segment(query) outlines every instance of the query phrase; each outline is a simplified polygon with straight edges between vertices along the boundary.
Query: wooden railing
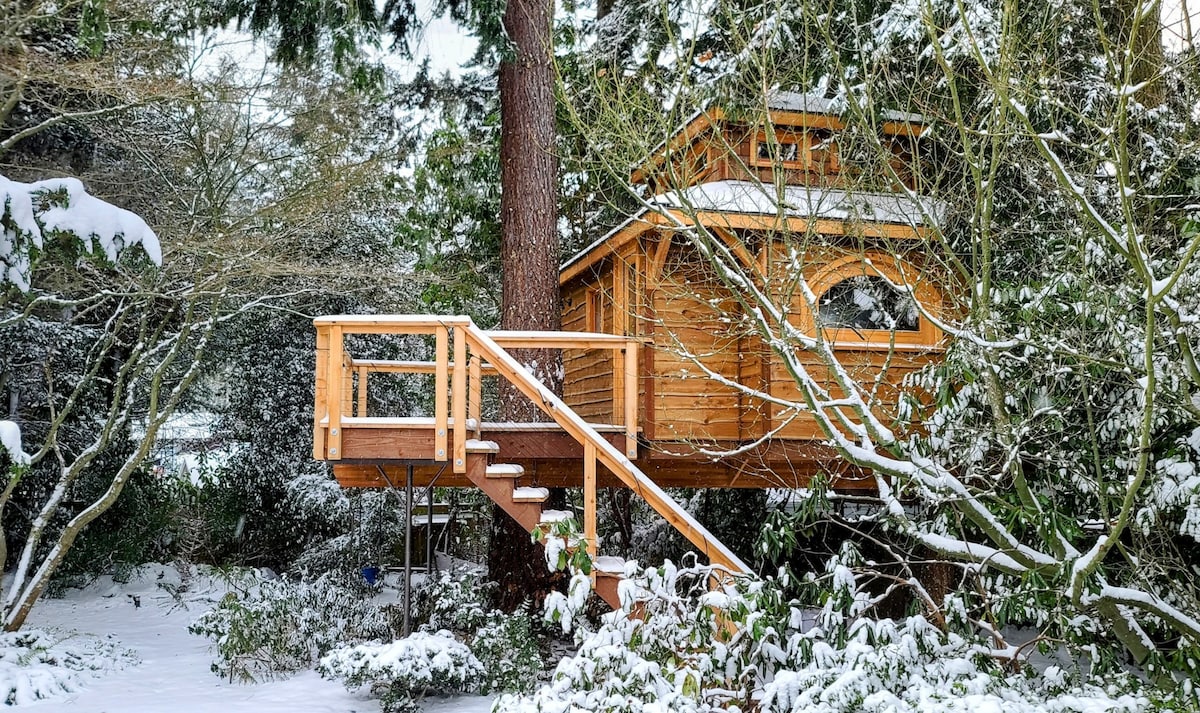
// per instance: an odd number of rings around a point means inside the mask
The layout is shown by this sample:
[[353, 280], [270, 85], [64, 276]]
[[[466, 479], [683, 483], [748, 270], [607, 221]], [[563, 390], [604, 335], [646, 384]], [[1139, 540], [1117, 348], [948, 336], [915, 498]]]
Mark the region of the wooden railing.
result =
[[[468, 421], [479, 427], [480, 382], [483, 376], [493, 374], [508, 381], [584, 448], [584, 531], [592, 554], [596, 554], [596, 465], [601, 464], [646, 501], [716, 565], [735, 573], [748, 573], [750, 569], [651, 480], [630, 460], [637, 457], [637, 384], [639, 340], [622, 336], [564, 332], [487, 332], [476, 327], [468, 317], [404, 316], [350, 316], [317, 317], [316, 409], [314, 415], [314, 456], [323, 460], [341, 460], [343, 423], [358, 408], [359, 416], [366, 416], [366, 394], [370, 372], [434, 374], [434, 453], [436, 461], [451, 461], [456, 472], [465, 472]], [[614, 353], [614, 403], [624, 420], [625, 452], [618, 449], [533, 375], [505, 349], [611, 349]], [[350, 334], [433, 335], [435, 343], [434, 362], [355, 360], [346, 353], [344, 338]], [[449, 433], [453, 433], [453, 453], [449, 453]], [[355, 376], [359, 385], [358, 399], [354, 398]]]
[[[314, 429], [314, 456], [322, 460], [340, 460], [343, 456], [341, 441], [344, 419], [370, 417], [368, 409], [371, 374], [413, 374], [434, 376], [432, 425], [435, 430], [435, 461], [452, 461], [456, 472], [465, 472], [465, 442], [469, 431], [477, 438], [483, 418], [483, 378], [501, 376], [495, 367], [469, 348], [464, 329], [472, 325], [466, 317], [344, 315], [314, 319], [317, 332], [316, 394]], [[613, 353], [612, 398], [612, 424], [624, 428], [626, 456], [636, 459], [639, 423], [638, 374], [639, 341], [629, 337], [594, 333], [489, 331], [488, 336], [504, 349], [609, 350]], [[356, 334], [419, 335], [434, 337], [434, 361], [404, 361], [356, 358], [346, 351], [345, 336]], [[448, 453], [451, 432], [456, 453]]]

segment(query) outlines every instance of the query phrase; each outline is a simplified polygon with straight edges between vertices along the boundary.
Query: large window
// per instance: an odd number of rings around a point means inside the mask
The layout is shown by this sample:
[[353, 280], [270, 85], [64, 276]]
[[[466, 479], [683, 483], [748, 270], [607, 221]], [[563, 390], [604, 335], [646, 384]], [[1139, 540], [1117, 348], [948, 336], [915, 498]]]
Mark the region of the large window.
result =
[[920, 330], [920, 314], [916, 301], [908, 291], [899, 289], [882, 277], [870, 275], [860, 275], [847, 278], [835, 284], [822, 295], [819, 302], [819, 315], [821, 324], [825, 329], [848, 328], [858, 332], [869, 330], [916, 332]]

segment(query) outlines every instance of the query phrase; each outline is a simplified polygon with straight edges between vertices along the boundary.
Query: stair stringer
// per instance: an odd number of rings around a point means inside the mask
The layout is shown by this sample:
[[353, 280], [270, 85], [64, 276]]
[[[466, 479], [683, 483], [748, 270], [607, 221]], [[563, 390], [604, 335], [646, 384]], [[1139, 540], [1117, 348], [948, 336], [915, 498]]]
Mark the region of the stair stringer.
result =
[[606, 467], [682, 534], [714, 565], [732, 574], [751, 574], [750, 568], [652, 480], [558, 396], [534, 377], [526, 368], [482, 330], [470, 323], [465, 327], [455, 327], [465, 331], [472, 350], [484, 357], [494, 368], [554, 421], [588, 450], [589, 446], [594, 449], [596, 459]]

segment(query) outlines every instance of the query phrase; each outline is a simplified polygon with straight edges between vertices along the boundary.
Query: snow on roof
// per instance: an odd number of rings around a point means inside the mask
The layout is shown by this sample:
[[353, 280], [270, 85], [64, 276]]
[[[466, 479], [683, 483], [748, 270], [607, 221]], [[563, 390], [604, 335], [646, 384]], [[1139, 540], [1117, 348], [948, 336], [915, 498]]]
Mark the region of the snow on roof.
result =
[[937, 199], [900, 193], [851, 192], [844, 190], [797, 185], [783, 187], [782, 199], [775, 186], [746, 181], [725, 180], [701, 184], [655, 196], [650, 202], [656, 207], [645, 207], [584, 248], [562, 264], [560, 269], [565, 270], [635, 222], [643, 221], [645, 216], [652, 211], [686, 208], [691, 211], [718, 211], [743, 214], [776, 215], [782, 214], [788, 217], [862, 221], [906, 225], [914, 227], [936, 224], [946, 214], [947, 204]]
[[945, 204], [938, 200], [898, 193], [853, 192], [837, 189], [799, 185], [785, 186], [781, 192], [775, 187], [748, 181], [726, 180], [697, 185], [656, 196], [654, 202], [666, 208], [684, 208], [701, 211], [711, 210], [747, 214], [785, 215], [789, 217], [853, 220], [920, 226], [939, 221], [945, 210]]
[[[799, 112], [840, 116], [844, 113], [847, 105], [844, 98], [829, 98], [817, 93], [808, 93], [781, 91], [770, 95], [767, 100], [768, 108], [773, 110]], [[913, 113], [898, 111], [888, 110], [881, 113], [881, 117], [888, 121], [896, 121], [920, 123], [926, 121], [922, 115]]]

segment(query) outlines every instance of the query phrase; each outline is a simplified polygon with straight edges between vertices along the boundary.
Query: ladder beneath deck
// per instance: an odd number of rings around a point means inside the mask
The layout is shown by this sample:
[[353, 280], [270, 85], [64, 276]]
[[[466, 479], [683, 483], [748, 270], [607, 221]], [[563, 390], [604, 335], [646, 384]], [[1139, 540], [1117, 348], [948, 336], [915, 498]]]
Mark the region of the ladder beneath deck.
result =
[[[446, 463], [486, 494], [525, 529], [549, 537], [555, 523], [570, 517], [570, 513], [543, 509], [549, 490], [521, 485], [524, 469], [519, 465], [502, 463], [497, 443], [479, 439], [479, 381], [485, 373], [507, 380], [583, 448], [584, 536], [592, 560], [595, 591], [615, 608], [620, 606], [616, 591], [625, 565], [618, 558], [598, 557], [596, 517], [597, 468], [602, 465], [684, 535], [711, 564], [734, 574], [750, 574], [750, 568], [636, 466], [631, 458], [636, 456], [636, 340], [610, 335], [555, 332], [490, 333], [480, 329], [467, 317], [353, 315], [317, 318], [316, 408], [314, 414], [314, 457], [335, 462], [342, 459], [342, 431], [365, 420], [365, 388], [358, 394], [359, 416], [352, 416], [355, 403], [350, 394], [355, 374], [365, 387], [363, 364], [368, 363], [382, 370], [399, 371], [398, 362], [357, 362], [347, 356], [343, 337], [348, 334], [413, 334], [434, 336], [437, 360], [431, 364], [404, 362], [405, 373], [431, 373], [435, 376], [433, 424], [427, 431], [434, 461]], [[599, 431], [538, 380], [501, 345], [502, 341], [512, 348], [611, 349], [621, 352], [623, 384], [626, 438], [624, 451], [615, 447]]]

